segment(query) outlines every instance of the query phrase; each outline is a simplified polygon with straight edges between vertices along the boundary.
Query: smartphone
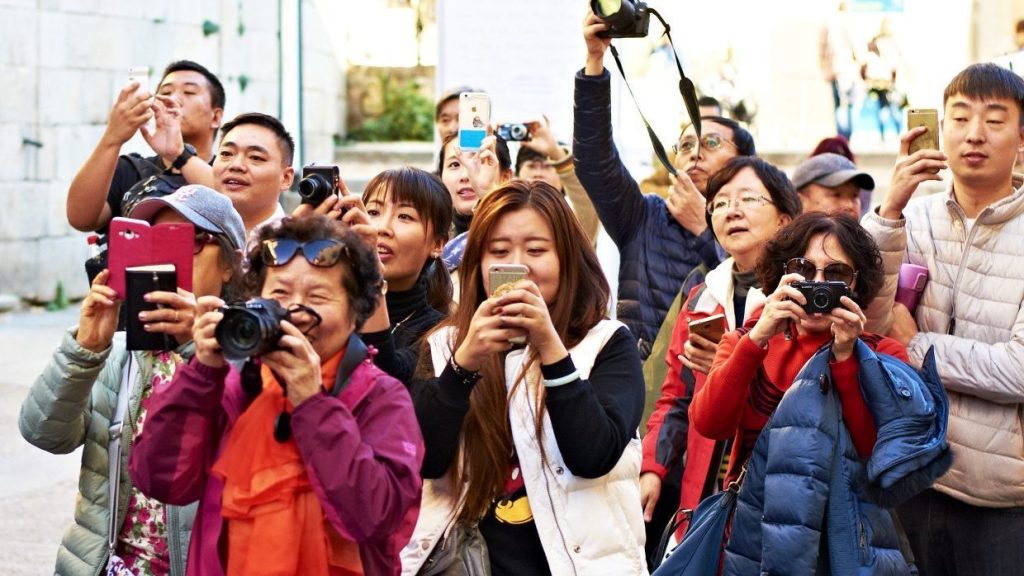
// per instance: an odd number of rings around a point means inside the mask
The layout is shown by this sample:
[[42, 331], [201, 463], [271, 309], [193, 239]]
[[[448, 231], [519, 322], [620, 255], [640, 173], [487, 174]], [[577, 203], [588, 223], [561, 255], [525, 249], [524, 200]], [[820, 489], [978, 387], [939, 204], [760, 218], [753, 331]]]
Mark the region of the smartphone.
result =
[[110, 273], [108, 284], [122, 300], [126, 298], [126, 268], [159, 264], [173, 264], [176, 274], [177, 286], [188, 291], [192, 291], [192, 266], [195, 235], [194, 226], [190, 223], [167, 223], [154, 226], [142, 220], [117, 217], [111, 221], [109, 233], [109, 243], [108, 266]]
[[149, 91], [150, 88], [149, 83], [150, 83], [151, 71], [150, 67], [146, 66], [129, 67], [127, 77], [128, 83], [135, 82], [139, 83], [138, 91]]
[[126, 349], [131, 350], [154, 350], [163, 351], [172, 350], [175, 345], [171, 336], [163, 333], [145, 331], [144, 323], [138, 317], [140, 312], [159, 309], [157, 304], [144, 301], [144, 295], [154, 291], [175, 292], [177, 283], [175, 269], [173, 264], [130, 267], [126, 269], [125, 327], [126, 331]]
[[472, 152], [480, 150], [482, 142], [486, 135], [487, 126], [490, 124], [491, 108], [490, 98], [486, 93], [472, 92], [465, 92], [460, 95], [459, 108], [459, 145], [462, 150]]
[[721, 339], [727, 330], [726, 317], [722, 314], [717, 314], [705, 318], [693, 321], [689, 323], [689, 331], [715, 343], [719, 343]]
[[[489, 287], [492, 297], [500, 296], [512, 290], [513, 285], [517, 282], [525, 278], [529, 272], [528, 266], [519, 264], [494, 264], [489, 267]], [[509, 342], [516, 344], [525, 344], [526, 339], [525, 336], [518, 336], [509, 338]]]
[[936, 109], [909, 109], [907, 113], [907, 129], [911, 130], [918, 127], [923, 126], [927, 128], [927, 132], [918, 136], [910, 143], [909, 152], [911, 154], [923, 149], [928, 149], [939, 150], [938, 114]]

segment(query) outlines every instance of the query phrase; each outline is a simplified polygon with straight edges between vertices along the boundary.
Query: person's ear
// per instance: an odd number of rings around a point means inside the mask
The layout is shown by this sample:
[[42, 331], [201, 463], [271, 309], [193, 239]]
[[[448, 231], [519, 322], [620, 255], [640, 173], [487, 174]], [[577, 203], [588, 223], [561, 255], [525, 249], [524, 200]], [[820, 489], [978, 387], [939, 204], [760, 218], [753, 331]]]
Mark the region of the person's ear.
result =
[[220, 128], [222, 122], [223, 112], [223, 108], [214, 108], [211, 123], [211, 129], [215, 131]]
[[281, 184], [279, 190], [284, 191], [290, 189], [293, 183], [295, 175], [295, 171], [293, 167], [289, 166], [283, 171], [282, 175]]

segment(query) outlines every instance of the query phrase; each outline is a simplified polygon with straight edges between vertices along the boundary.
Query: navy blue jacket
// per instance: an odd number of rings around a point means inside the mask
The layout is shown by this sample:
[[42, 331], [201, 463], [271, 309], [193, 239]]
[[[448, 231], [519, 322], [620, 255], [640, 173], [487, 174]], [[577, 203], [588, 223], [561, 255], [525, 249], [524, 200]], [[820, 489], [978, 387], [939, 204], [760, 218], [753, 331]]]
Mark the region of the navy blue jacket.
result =
[[642, 358], [646, 359], [667, 312], [689, 272], [703, 262], [712, 270], [719, 262], [711, 229], [696, 237], [678, 224], [669, 212], [664, 199], [656, 195], [644, 195], [621, 161], [612, 139], [610, 77], [606, 69], [600, 76], [586, 76], [581, 69], [576, 75], [573, 150], [576, 174], [593, 203], [601, 223], [619, 249], [620, 259], [617, 318], [629, 327], [637, 339]]
[[949, 403], [935, 368], [934, 354], [929, 352], [920, 373], [893, 357], [875, 353], [859, 340], [855, 350], [858, 359], [860, 388], [877, 426], [877, 441], [867, 462], [860, 459], [842, 419], [840, 400], [832, 384], [829, 366], [830, 349], [826, 346], [807, 362], [762, 432], [746, 468], [725, 557], [724, 575], [873, 575], [910, 574], [910, 570], [899, 549], [897, 533], [889, 509], [926, 488], [950, 467], [952, 459], [945, 436]]

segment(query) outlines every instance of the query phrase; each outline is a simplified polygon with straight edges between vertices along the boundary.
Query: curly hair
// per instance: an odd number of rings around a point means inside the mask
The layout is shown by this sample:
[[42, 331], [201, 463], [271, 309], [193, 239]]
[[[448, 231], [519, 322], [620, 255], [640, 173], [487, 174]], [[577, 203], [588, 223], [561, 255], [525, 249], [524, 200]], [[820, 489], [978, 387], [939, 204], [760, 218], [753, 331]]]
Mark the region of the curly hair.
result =
[[291, 239], [303, 243], [319, 240], [336, 240], [344, 247], [343, 253], [348, 256], [339, 260], [341, 271], [340, 282], [347, 295], [350, 311], [354, 315], [356, 330], [359, 330], [376, 309], [382, 286], [382, 277], [375, 253], [360, 236], [343, 224], [324, 216], [286, 217], [277, 223], [260, 228], [257, 238], [247, 256], [248, 266], [243, 280], [250, 295], [260, 294], [265, 281], [267, 265], [263, 258], [262, 243], [267, 240]]
[[844, 214], [827, 214], [819, 212], [809, 212], [799, 216], [780, 231], [767, 245], [764, 253], [757, 266], [756, 273], [765, 294], [773, 293], [780, 282], [785, 264], [791, 258], [804, 256], [812, 238], [821, 235], [834, 238], [849, 258], [857, 276], [851, 297], [861, 308], [865, 308], [877, 294], [884, 282], [884, 275], [881, 256], [874, 240], [860, 225], [856, 219]]

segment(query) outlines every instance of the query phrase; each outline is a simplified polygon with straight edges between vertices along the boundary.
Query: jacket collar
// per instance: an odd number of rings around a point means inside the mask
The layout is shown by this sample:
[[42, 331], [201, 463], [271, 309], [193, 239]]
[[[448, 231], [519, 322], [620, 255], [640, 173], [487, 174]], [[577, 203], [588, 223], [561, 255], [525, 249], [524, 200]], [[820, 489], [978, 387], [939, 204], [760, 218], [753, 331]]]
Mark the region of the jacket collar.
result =
[[[991, 204], [979, 213], [977, 221], [984, 224], [995, 225], [1004, 223], [1024, 212], [1024, 174], [1013, 173], [1012, 184], [1014, 193]], [[966, 218], [964, 211], [957, 201], [954, 193], [952, 180], [946, 187], [946, 206], [954, 214], [962, 218]]]
[[[730, 330], [738, 327], [733, 305], [734, 287], [733, 276], [734, 258], [728, 257], [720, 264], [705, 276], [705, 288], [701, 293], [693, 310], [693, 312], [712, 315], [721, 309], [726, 316]], [[748, 291], [745, 306], [745, 318], [751, 318], [752, 312], [761, 307], [766, 298], [760, 288], [752, 288]]]

